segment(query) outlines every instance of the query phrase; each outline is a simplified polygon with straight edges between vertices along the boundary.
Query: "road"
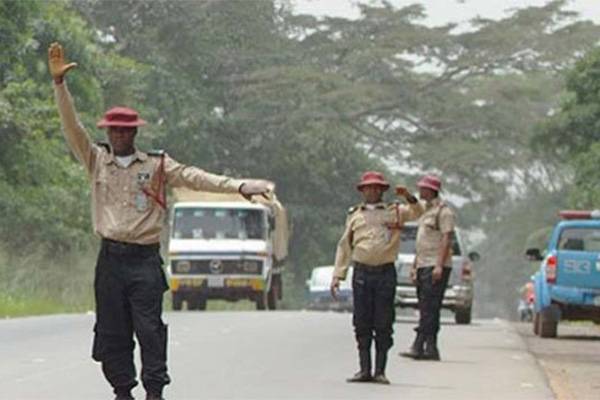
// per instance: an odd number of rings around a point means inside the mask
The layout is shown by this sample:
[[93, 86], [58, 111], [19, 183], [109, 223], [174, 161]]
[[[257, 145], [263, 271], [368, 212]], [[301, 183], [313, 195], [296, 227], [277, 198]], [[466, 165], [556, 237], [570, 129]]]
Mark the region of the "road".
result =
[[590, 323], [572, 323], [560, 322], [558, 330], [558, 338], [543, 339], [533, 335], [531, 323], [514, 325], [525, 340], [528, 350], [536, 357], [548, 377], [551, 387], [555, 393], [558, 400], [600, 400], [600, 382], [598, 378], [600, 374], [600, 328]]
[[[417, 362], [396, 357], [397, 352], [406, 348], [411, 341], [414, 318], [401, 318], [395, 326], [396, 345], [391, 356], [387, 374], [393, 384], [389, 386], [370, 384], [346, 384], [344, 379], [356, 371], [357, 365], [350, 314], [306, 312], [201, 312], [166, 313], [165, 318], [170, 326], [169, 366], [173, 382], [165, 391], [166, 399], [405, 399], [501, 399], [522, 400], [555, 399], [546, 378], [534, 357], [527, 352], [523, 341], [512, 324], [498, 320], [478, 320], [469, 326], [458, 326], [445, 321], [441, 338], [442, 362]], [[112, 395], [101, 374], [99, 366], [89, 358], [94, 315], [65, 315], [0, 321], [0, 399], [22, 400], [29, 399], [59, 400], [80, 399], [111, 399]], [[137, 399], [143, 398], [143, 390], [139, 387], [134, 391]]]

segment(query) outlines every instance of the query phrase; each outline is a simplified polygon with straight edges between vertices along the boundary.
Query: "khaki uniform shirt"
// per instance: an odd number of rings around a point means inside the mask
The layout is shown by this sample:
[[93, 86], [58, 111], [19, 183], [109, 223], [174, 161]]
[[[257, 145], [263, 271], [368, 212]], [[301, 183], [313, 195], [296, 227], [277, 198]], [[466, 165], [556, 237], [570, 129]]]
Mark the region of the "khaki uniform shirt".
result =
[[345, 280], [349, 265], [351, 261], [360, 263], [375, 267], [394, 262], [399, 250], [402, 224], [407, 221], [417, 219], [423, 212], [422, 204], [418, 203], [406, 205], [378, 203], [370, 210], [369, 205], [363, 204], [350, 209], [344, 232], [338, 244], [336, 254], [334, 276]]
[[81, 124], [76, 114], [71, 97], [65, 84], [55, 84], [55, 94], [66, 140], [74, 154], [86, 169], [91, 185], [92, 216], [95, 233], [104, 238], [138, 244], [151, 244], [159, 242], [165, 211], [155, 200], [145, 194], [143, 190], [158, 195], [160, 180], [173, 187], [186, 187], [190, 189], [215, 192], [237, 192], [244, 181], [208, 173], [198, 168], [184, 165], [165, 155], [163, 173], [159, 173], [162, 156], [152, 156], [140, 151], [135, 152], [133, 162], [126, 168], [119, 165], [108, 148], [92, 143], [86, 131]]
[[[449, 207], [444, 205], [438, 197], [425, 205], [425, 211], [421, 216], [418, 222], [418, 228], [416, 242], [417, 261], [416, 262], [417, 268], [436, 266], [441, 246], [443, 234], [448, 233], [453, 231], [455, 227], [455, 214]], [[452, 267], [452, 246], [451, 244], [449, 253], [442, 266], [448, 267]]]

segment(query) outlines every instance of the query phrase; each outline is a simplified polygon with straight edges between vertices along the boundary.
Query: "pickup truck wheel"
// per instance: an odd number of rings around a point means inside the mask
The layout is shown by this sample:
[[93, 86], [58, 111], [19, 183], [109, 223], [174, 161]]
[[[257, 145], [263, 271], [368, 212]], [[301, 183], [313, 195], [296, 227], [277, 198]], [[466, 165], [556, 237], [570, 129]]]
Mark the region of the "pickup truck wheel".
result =
[[470, 324], [471, 322], [471, 308], [469, 307], [467, 308], [460, 308], [456, 309], [455, 314], [455, 320], [456, 324]]
[[175, 311], [179, 311], [182, 309], [183, 301], [183, 297], [180, 293], [174, 292], [172, 294], [172, 309]]
[[539, 335], [540, 330], [539, 325], [540, 327], [540, 313], [538, 312], [534, 312], [534, 315], [532, 321], [533, 332], [535, 335]]
[[540, 313], [539, 322], [539, 333], [540, 337], [545, 338], [553, 338], [557, 336], [557, 329], [558, 321], [557, 321], [551, 317], [549, 310], [545, 310]]

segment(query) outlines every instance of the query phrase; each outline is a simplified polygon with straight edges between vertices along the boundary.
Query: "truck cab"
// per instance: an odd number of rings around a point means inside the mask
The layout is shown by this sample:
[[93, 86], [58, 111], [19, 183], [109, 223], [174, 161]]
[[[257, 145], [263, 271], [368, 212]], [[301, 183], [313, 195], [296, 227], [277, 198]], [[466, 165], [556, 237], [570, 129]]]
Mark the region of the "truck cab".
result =
[[543, 337], [556, 337], [559, 320], [589, 320], [600, 324], [600, 210], [594, 211], [560, 211], [561, 220], [554, 228], [546, 249], [542, 254], [539, 249], [528, 249], [526, 253], [529, 259], [541, 261], [540, 267], [533, 277], [535, 294], [533, 325], [534, 333]]
[[272, 203], [250, 202], [238, 195], [217, 195], [205, 193], [194, 193], [190, 198], [179, 193], [175, 195], [180, 200], [172, 206], [170, 226], [168, 270], [169, 271], [173, 310], [181, 310], [185, 302], [188, 310], [205, 310], [208, 300], [217, 299], [229, 301], [249, 300], [254, 302], [258, 310], [275, 309], [282, 295], [281, 278], [283, 260], [287, 254], [287, 236], [281, 233], [288, 228], [281, 212]]

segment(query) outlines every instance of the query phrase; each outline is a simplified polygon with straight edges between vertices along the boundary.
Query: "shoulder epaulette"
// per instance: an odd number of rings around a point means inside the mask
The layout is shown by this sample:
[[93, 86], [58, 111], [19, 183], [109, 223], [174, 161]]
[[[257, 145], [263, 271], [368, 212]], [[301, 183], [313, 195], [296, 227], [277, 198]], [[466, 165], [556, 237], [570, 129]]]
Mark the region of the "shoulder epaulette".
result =
[[104, 141], [97, 141], [94, 143], [100, 147], [104, 148], [108, 153], [111, 153], [111, 148], [109, 143]]
[[360, 209], [361, 206], [360, 205], [357, 205], [353, 206], [348, 209], [348, 213], [349, 215], [352, 214], [359, 209]]
[[147, 152], [148, 157], [149, 156], [158, 157], [162, 156], [166, 154], [164, 150], [160, 149], [155, 149]]

